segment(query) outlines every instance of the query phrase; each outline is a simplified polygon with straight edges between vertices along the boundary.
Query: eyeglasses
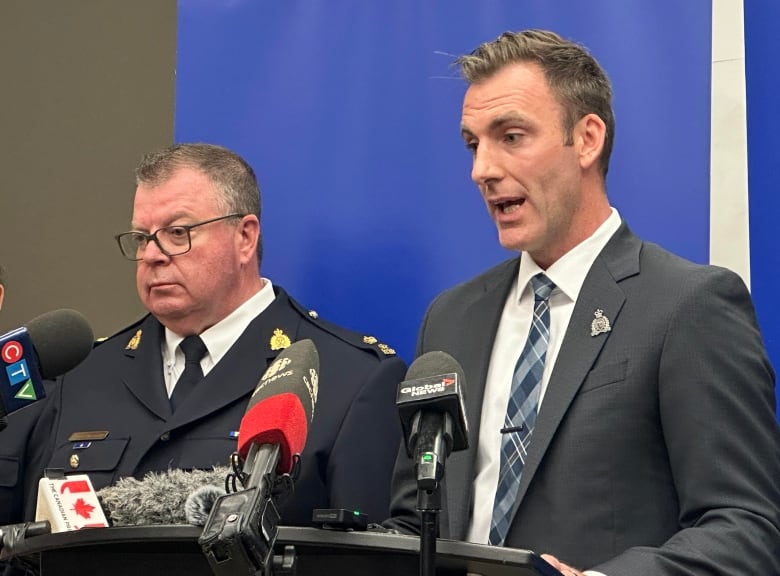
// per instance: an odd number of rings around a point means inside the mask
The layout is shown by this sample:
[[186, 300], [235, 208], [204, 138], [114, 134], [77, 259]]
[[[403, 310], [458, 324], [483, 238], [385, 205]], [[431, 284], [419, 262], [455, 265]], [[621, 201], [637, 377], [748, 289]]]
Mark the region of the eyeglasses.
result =
[[131, 231], [116, 235], [115, 238], [124, 257], [132, 261], [138, 261], [143, 258], [143, 254], [150, 240], [154, 241], [162, 253], [169, 257], [185, 254], [192, 248], [190, 233], [192, 229], [215, 222], [232, 218], [242, 218], [246, 214], [234, 213], [187, 225], [176, 225], [163, 227], [150, 234], [138, 231]]

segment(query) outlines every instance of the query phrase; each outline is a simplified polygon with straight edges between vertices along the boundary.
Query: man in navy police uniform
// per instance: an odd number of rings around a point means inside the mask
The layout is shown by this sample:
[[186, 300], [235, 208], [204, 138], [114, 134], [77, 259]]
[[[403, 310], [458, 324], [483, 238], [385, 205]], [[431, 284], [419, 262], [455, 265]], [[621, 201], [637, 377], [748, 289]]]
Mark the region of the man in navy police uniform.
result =
[[[146, 156], [138, 168], [131, 232], [116, 236], [125, 257], [137, 261], [137, 290], [150, 314], [96, 346], [86, 361], [58, 381], [43, 406], [23, 458], [25, 516], [34, 517], [37, 483], [45, 468], [62, 468], [68, 473], [87, 473], [98, 490], [123, 478], [172, 468], [203, 469], [226, 464], [236, 447], [236, 434], [250, 395], [267, 367], [283, 348], [300, 339], [312, 339], [320, 357], [319, 394], [293, 496], [280, 508], [283, 524], [309, 525], [313, 508], [358, 508], [375, 522], [388, 515], [390, 475], [401, 435], [394, 399], [406, 366], [393, 350], [372, 336], [362, 336], [323, 321], [259, 274], [262, 253], [259, 188], [252, 168], [239, 156], [225, 148], [206, 144], [179, 144]], [[178, 344], [195, 334], [206, 347], [200, 365], [205, 376], [185, 395], [175, 385], [184, 368], [184, 356]]]

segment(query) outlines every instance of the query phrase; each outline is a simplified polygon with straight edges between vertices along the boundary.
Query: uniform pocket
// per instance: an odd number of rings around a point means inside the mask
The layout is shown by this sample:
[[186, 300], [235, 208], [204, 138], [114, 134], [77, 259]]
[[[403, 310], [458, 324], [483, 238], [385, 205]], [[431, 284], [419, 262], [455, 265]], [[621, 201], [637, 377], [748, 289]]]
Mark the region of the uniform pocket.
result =
[[9, 456], [0, 456], [0, 488], [13, 488], [17, 483], [19, 471], [19, 462], [18, 458]]
[[113, 482], [115, 472], [129, 442], [129, 438], [116, 438], [97, 441], [86, 442], [70, 442], [57, 448], [52, 457], [47, 468], [63, 469], [65, 474], [76, 474], [83, 473], [88, 474], [96, 490]]

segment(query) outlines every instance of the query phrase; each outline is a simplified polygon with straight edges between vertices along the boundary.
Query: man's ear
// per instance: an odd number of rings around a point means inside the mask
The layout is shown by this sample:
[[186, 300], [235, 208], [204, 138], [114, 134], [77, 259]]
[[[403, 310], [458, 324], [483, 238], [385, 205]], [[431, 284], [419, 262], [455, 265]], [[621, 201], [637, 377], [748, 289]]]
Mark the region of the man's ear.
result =
[[255, 256], [256, 252], [257, 243], [261, 241], [260, 223], [256, 215], [248, 215], [243, 217], [241, 222], [238, 225], [238, 238], [239, 250], [242, 257], [242, 261], [248, 262]]
[[575, 126], [573, 135], [574, 143], [578, 153], [580, 164], [583, 169], [588, 169], [598, 162], [603, 149], [606, 135], [606, 126], [603, 120], [597, 114], [589, 113], [579, 120]]

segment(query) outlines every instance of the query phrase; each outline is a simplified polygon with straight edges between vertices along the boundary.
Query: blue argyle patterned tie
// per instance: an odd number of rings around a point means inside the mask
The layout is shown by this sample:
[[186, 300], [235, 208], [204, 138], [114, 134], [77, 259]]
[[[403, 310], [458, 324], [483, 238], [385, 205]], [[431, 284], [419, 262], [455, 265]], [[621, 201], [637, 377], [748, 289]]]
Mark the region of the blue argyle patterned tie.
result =
[[513, 506], [516, 498], [531, 436], [535, 425], [545, 361], [549, 338], [550, 315], [548, 300], [555, 284], [541, 272], [532, 278], [531, 282], [535, 297], [534, 311], [527, 341], [515, 367], [502, 437], [501, 456], [498, 485], [495, 497], [489, 540], [490, 545], [503, 545], [511, 522]]

